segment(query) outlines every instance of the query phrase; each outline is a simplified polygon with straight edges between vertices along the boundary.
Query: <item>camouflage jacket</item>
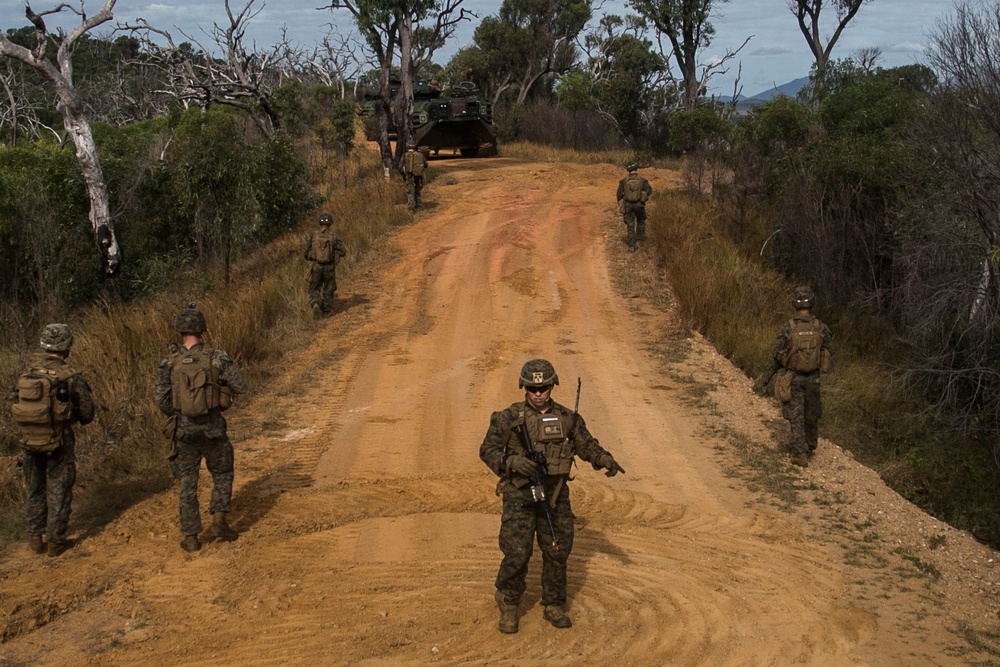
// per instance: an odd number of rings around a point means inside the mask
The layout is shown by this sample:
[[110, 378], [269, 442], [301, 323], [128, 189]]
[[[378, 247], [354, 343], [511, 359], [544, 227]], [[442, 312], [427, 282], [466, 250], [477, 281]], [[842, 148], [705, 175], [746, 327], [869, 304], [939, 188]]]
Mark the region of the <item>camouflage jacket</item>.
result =
[[[782, 367], [779, 359], [784, 350], [788, 347], [788, 340], [791, 334], [791, 326], [789, 321], [786, 321], [778, 332], [773, 349], [773, 362], [774, 368], [778, 368]], [[833, 355], [832, 334], [826, 325], [820, 322], [820, 327], [822, 339], [822, 345], [821, 349], [826, 350], [832, 359]], [[804, 315], [795, 315], [792, 319], [803, 322], [809, 322], [816, 321], [818, 318], [811, 314]]]
[[[176, 426], [175, 437], [198, 434], [213, 438], [225, 435], [226, 423], [221, 410], [215, 409], [203, 417], [187, 417], [175, 413], [171, 385], [171, 371], [174, 361], [185, 353], [187, 349], [177, 345], [171, 345], [171, 352], [159, 363], [154, 390], [154, 401], [158, 409], [169, 417], [176, 418]], [[225, 352], [216, 348], [211, 348], [211, 363], [219, 372], [219, 382], [228, 386], [232, 394], [244, 394], [247, 389], [246, 382], [233, 361]], [[204, 345], [200, 342], [191, 348], [193, 350]]]
[[[524, 453], [522, 445], [512, 430], [515, 426], [525, 421], [524, 417], [531, 413], [540, 414], [526, 401], [520, 401], [503, 410], [492, 414], [489, 428], [479, 450], [480, 458], [502, 481], [506, 478], [519, 487], [528, 481], [507, 471], [507, 459], [511, 454]], [[589, 432], [582, 416], [578, 414], [573, 416], [573, 411], [551, 400], [549, 409], [545, 414], [567, 419], [573, 425], [569, 434], [569, 443], [572, 448], [572, 455], [591, 463], [596, 469], [604, 466], [603, 457], [608, 453]]]

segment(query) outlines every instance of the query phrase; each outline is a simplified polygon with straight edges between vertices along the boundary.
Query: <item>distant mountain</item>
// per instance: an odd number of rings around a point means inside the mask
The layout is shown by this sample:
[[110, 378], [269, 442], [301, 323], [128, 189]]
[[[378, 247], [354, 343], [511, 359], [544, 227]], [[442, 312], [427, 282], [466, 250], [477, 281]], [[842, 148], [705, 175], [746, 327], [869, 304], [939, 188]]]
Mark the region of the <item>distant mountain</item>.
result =
[[[746, 108], [759, 105], [778, 95], [785, 95], [794, 98], [801, 89], [809, 83], [808, 77], [803, 77], [772, 88], [753, 95], [748, 96], [740, 94], [737, 98], [738, 108]], [[733, 98], [730, 96], [721, 96], [716, 99], [722, 102], [729, 102]]]
[[801, 89], [807, 85], [809, 81], [808, 77], [803, 77], [772, 88], [751, 96], [740, 96], [741, 99], [766, 101], [777, 95], [785, 95], [794, 98]]

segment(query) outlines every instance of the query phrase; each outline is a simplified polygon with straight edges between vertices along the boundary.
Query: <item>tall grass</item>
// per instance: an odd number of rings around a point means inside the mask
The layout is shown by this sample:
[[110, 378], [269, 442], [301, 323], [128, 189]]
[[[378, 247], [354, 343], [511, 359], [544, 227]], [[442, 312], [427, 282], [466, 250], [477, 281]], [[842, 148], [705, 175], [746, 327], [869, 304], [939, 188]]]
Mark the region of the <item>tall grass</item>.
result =
[[[824, 416], [820, 433], [849, 450], [862, 462], [877, 470], [887, 484], [934, 515], [992, 545], [1000, 547], [1000, 518], [994, 508], [1000, 490], [1000, 473], [984, 447], [970, 447], [929, 419], [920, 401], [900, 388], [892, 373], [904, 351], [899, 348], [889, 323], [858, 310], [837, 313], [819, 294], [815, 313], [830, 326], [834, 336], [834, 371], [823, 378]], [[757, 255], [764, 221], [744, 218], [740, 221], [743, 243], [735, 243], [730, 213], [711, 199], [670, 192], [658, 194], [655, 207], [650, 207], [648, 228], [656, 262], [668, 279], [685, 325], [705, 335], [720, 351], [751, 377], [758, 377], [770, 366], [776, 332], [791, 314], [788, 298], [795, 284], [762, 263]]]
[[[220, 267], [193, 267], [178, 274], [172, 287], [153, 298], [128, 304], [107, 299], [62, 318], [70, 323], [75, 339], [69, 362], [86, 376], [99, 411], [92, 425], [76, 427], [79, 511], [73, 516], [76, 526], [98, 525], [139, 498], [170, 483], [164, 458], [169, 443], [161, 433], [164, 419], [151, 401], [157, 365], [178, 338], [171, 330], [172, 316], [189, 301], [195, 301], [207, 319], [206, 343], [229, 352], [247, 379], [251, 394], [265, 384], [269, 371], [283, 355], [300, 346], [316, 328], [307, 307], [306, 286], [307, 264], [301, 255], [305, 233], [314, 229], [316, 216], [311, 216], [296, 228], [254, 253], [236, 266], [226, 289]], [[349, 253], [337, 269], [340, 281], [349, 280], [353, 267], [377, 238], [411, 218], [402, 207], [402, 187], [384, 180], [377, 156], [361, 149], [349, 160], [349, 189], [341, 188], [341, 164], [331, 164], [313, 176], [315, 188], [326, 196], [322, 208], [334, 216], [336, 229]], [[10, 538], [23, 532], [23, 492], [17, 462], [16, 434], [7, 410], [0, 412], [0, 535]], [[25, 336], [29, 345], [10, 345], [0, 351], [0, 376], [12, 380], [25, 365], [37, 337]]]

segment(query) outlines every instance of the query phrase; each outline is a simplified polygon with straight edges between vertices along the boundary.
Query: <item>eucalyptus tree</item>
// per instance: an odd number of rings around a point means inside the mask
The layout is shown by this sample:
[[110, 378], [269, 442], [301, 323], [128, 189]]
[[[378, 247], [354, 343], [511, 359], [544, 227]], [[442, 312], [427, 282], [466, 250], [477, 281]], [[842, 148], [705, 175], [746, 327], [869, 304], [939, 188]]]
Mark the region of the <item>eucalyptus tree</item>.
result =
[[497, 15], [484, 17], [474, 34], [474, 46], [457, 53], [451, 69], [465, 70], [465, 77], [476, 82], [496, 104], [507, 90], [517, 90], [516, 105], [521, 106], [539, 81], [546, 77], [569, 72], [577, 60], [579, 53], [575, 43], [592, 16], [592, 0], [503, 0]]
[[700, 53], [711, 44], [716, 31], [710, 20], [714, 6], [727, 3], [731, 0], [658, 0], [628, 0], [630, 6], [653, 25], [660, 34], [666, 37], [671, 46], [671, 56], [680, 71], [680, 86], [682, 93], [683, 109], [694, 110], [710, 78], [715, 74], [724, 72], [725, 63], [733, 58], [749, 41], [749, 36], [737, 49], [727, 49], [725, 55], [714, 63], [700, 63]]
[[[832, 51], [847, 26], [856, 16], [864, 4], [873, 0], [788, 0], [789, 9], [795, 15], [800, 29], [813, 55], [815, 74], [814, 96], [822, 93], [822, 86]], [[832, 7], [836, 15], [836, 23], [832, 34], [824, 40], [821, 31], [821, 16], [824, 9]]]
[[[86, 13], [83, 0], [77, 10], [64, 3], [36, 13], [29, 2], [25, 0], [25, 16], [34, 28], [34, 43], [31, 48], [14, 43], [7, 36], [0, 34], [0, 56], [19, 61], [39, 73], [55, 93], [57, 110], [61, 113], [66, 135], [73, 144], [90, 203], [89, 218], [100, 254], [103, 271], [107, 276], [119, 272], [122, 254], [115, 235], [109, 204], [108, 191], [86, 107], [74, 82], [73, 71], [74, 46], [90, 31], [112, 20], [115, 0], [105, 0], [100, 10], [93, 14]], [[64, 10], [77, 14], [81, 22], [68, 32], [59, 27], [53, 35], [46, 26], [45, 17], [59, 14]], [[51, 41], [57, 45], [53, 56], [48, 48]]]
[[[378, 140], [385, 173], [399, 170], [406, 141], [413, 133], [412, 117], [414, 76], [421, 66], [429, 63], [434, 53], [454, 32], [457, 25], [468, 18], [468, 12], [461, 6], [464, 0], [333, 0], [319, 10], [346, 10], [351, 14], [358, 30], [378, 64], [380, 108], [377, 114], [379, 121]], [[394, 155], [389, 140], [389, 117], [394, 120], [398, 140]], [[396, 69], [400, 82], [397, 94], [393, 94], [391, 75]]]

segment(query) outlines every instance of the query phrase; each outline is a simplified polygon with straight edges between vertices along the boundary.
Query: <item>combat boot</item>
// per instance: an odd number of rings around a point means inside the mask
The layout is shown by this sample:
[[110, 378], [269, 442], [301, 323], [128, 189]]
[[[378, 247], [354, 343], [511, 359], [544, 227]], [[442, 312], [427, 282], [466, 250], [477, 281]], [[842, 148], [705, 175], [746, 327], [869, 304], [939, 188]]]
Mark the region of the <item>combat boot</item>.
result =
[[518, 632], [518, 618], [517, 613], [518, 605], [514, 604], [508, 604], [505, 600], [503, 593], [497, 590], [495, 594], [495, 599], [500, 612], [499, 631], [506, 634], [513, 634]]
[[804, 468], [808, 467], [809, 461], [809, 456], [805, 453], [796, 453], [791, 456], [791, 463], [797, 466]]
[[36, 554], [41, 554], [46, 552], [46, 548], [41, 535], [30, 535], [28, 541], [28, 545], [32, 552]]
[[548, 605], [544, 607], [543, 618], [557, 628], [568, 628], [572, 626], [570, 618], [566, 616], [561, 606], [557, 605]]
[[226, 512], [213, 512], [213, 519], [210, 531], [212, 535], [218, 539], [225, 541], [234, 541], [238, 536], [238, 532], [229, 526], [227, 521]]
[[65, 540], [61, 542], [51, 542], [47, 543], [47, 555], [50, 557], [58, 557], [66, 551], [72, 546], [72, 540]]
[[199, 551], [201, 547], [201, 543], [197, 535], [186, 535], [180, 543], [182, 549], [187, 552], [194, 552]]

